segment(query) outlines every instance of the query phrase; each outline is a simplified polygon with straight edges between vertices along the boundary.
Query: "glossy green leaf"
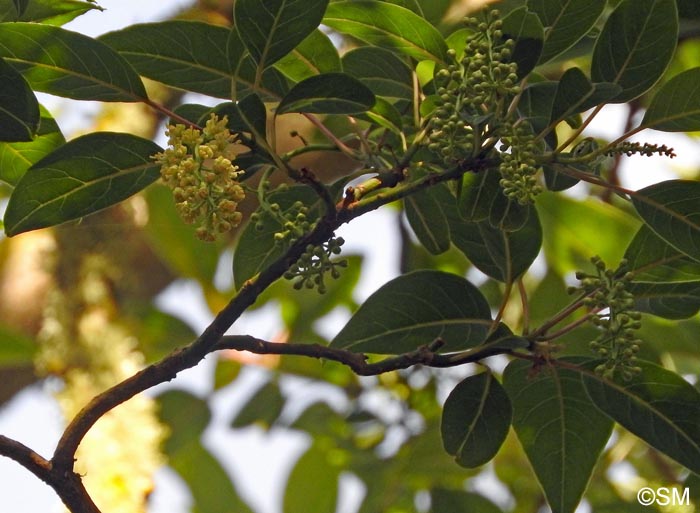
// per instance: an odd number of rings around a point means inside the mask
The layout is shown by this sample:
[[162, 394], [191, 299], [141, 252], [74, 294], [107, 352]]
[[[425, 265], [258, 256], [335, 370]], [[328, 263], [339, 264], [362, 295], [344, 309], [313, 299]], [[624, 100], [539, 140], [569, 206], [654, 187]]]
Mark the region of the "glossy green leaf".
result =
[[642, 126], [668, 132], [691, 131], [700, 130], [700, 68], [693, 68], [677, 75], [661, 87], [652, 100], [642, 121]]
[[502, 386], [490, 372], [483, 372], [469, 377], [459, 383], [448, 396], [444, 405], [441, 426], [442, 437], [445, 450], [455, 457], [458, 464], [467, 468], [474, 468], [490, 461], [499, 450], [509, 430], [512, 416], [512, 407], [508, 396]]
[[404, 198], [404, 204], [406, 216], [411, 227], [421, 243], [431, 254], [440, 254], [448, 250], [451, 244], [449, 223], [444, 209], [454, 202], [454, 198], [445, 184], [440, 184]]
[[374, 106], [364, 114], [357, 116], [361, 119], [368, 119], [377, 125], [388, 129], [398, 134], [402, 133], [403, 125], [401, 114], [395, 106], [384, 98], [376, 97]]
[[[513, 426], [541, 485], [553, 513], [573, 513], [582, 497], [597, 461], [612, 432], [613, 422], [599, 411], [590, 400], [581, 381], [581, 373], [571, 369], [546, 365], [534, 371], [531, 362], [516, 359], [506, 367], [503, 377], [503, 384], [513, 404]], [[581, 360], [571, 360], [567, 363], [576, 363]]]
[[403, 7], [375, 0], [336, 1], [329, 5], [323, 20], [324, 24], [342, 33], [347, 34], [374, 46], [394, 50], [419, 60], [431, 60], [444, 63], [447, 59], [447, 45], [438, 31], [420, 16]]
[[311, 76], [326, 73], [342, 71], [341, 61], [337, 50], [328, 36], [318, 29], [312, 32], [288, 54], [275, 63], [275, 67], [293, 82], [299, 82]]
[[344, 71], [360, 81], [372, 90], [375, 95], [393, 98], [411, 99], [413, 94], [412, 73], [408, 65], [391, 51], [378, 47], [362, 46], [343, 54], [342, 63]]
[[15, 367], [21, 365], [31, 365], [36, 355], [38, 346], [31, 338], [15, 331], [4, 326], [0, 325], [0, 367], [6, 367], [10, 366]]
[[31, 141], [38, 128], [40, 118], [39, 105], [37, 100], [29, 86], [19, 73], [2, 59], [0, 59], [0, 141], [7, 142], [22, 142]]
[[231, 427], [236, 428], [242, 428], [254, 424], [266, 428], [266, 429], [272, 426], [281, 413], [285, 403], [285, 399], [281, 392], [278, 384], [271, 381], [262, 386], [250, 397], [248, 401], [239, 411], [231, 422]]
[[700, 474], [700, 392], [677, 374], [648, 362], [638, 362], [642, 372], [629, 381], [619, 379], [615, 381], [605, 380], [591, 372], [583, 376], [586, 390], [596, 406], [610, 417], [653, 447], [695, 472]]
[[[99, 39], [120, 53], [141, 75], [173, 87], [221, 98], [232, 99], [248, 93], [255, 80], [255, 64], [243, 44], [237, 32], [226, 28], [194, 21], [170, 20], [162, 22], [133, 25], [124, 29], [104, 34]], [[277, 70], [271, 69], [264, 73], [259, 89], [269, 96], [279, 97], [286, 92], [287, 87]]]
[[242, 500], [234, 487], [231, 479], [220, 463], [202, 444], [200, 440], [203, 432], [212, 417], [206, 402], [186, 392], [179, 390], [171, 390], [158, 397], [161, 419], [169, 429], [170, 436], [164, 445], [164, 451], [168, 457], [168, 463], [183, 479], [191, 493], [195, 511], [199, 513], [252, 513], [252, 511]]
[[655, 234], [648, 226], [643, 225], [636, 234], [634, 238], [627, 248], [624, 257], [628, 263], [628, 268], [634, 275], [634, 282], [676, 283], [700, 281], [700, 262], [692, 259], [677, 250]]
[[504, 37], [515, 40], [515, 46], [511, 57], [511, 61], [517, 63], [517, 73], [519, 77], [525, 77], [536, 66], [541, 54], [545, 35], [543, 26], [538, 16], [534, 13], [527, 10], [528, 9], [524, 7], [511, 11], [508, 15], [503, 18], [503, 31]]
[[577, 66], [569, 69], [562, 75], [558, 85], [552, 108], [551, 118], [553, 121], [562, 120], [572, 115], [585, 111], [609, 100], [621, 93], [622, 89], [618, 84], [603, 83], [595, 84], [591, 83], [587, 76]]
[[482, 495], [461, 490], [455, 490], [440, 488], [430, 490], [430, 495], [431, 499], [432, 511], [436, 513], [471, 513], [475, 512], [482, 513], [502, 513], [501, 509]]
[[301, 456], [291, 471], [287, 483], [283, 503], [283, 513], [307, 513], [311, 512], [326, 513], [333, 513], [336, 509], [336, 505], [338, 498], [338, 482], [340, 471], [338, 467], [329, 461], [329, 451], [323, 447], [312, 445], [312, 447]]
[[526, 217], [524, 226], [516, 231], [506, 231], [493, 226], [489, 221], [470, 222], [453, 216], [450, 220], [450, 231], [453, 244], [481, 271], [494, 279], [505, 282], [511, 282], [527, 270], [538, 255], [542, 244], [542, 229], [536, 212], [533, 208]]
[[0, 180], [14, 186], [31, 166], [63, 144], [65, 140], [56, 122], [44, 108], [40, 106], [40, 117], [38, 130], [33, 140], [27, 142], [5, 143], [0, 143]]
[[691, 317], [700, 310], [700, 262], [692, 259], [678, 251], [656, 235], [649, 227], [643, 225], [637, 233], [625, 252], [629, 270], [633, 273], [634, 279], [628, 288], [635, 296], [636, 308], [665, 318], [678, 319]]
[[232, 87], [232, 75], [227, 53], [227, 48], [230, 31], [226, 28], [195, 21], [170, 20], [164, 22], [133, 25], [124, 29], [105, 34], [98, 39], [118, 51], [141, 75], [174, 87], [219, 97], [229, 98]]
[[294, 86], [281, 101], [277, 109], [277, 115], [292, 112], [335, 114], [353, 114], [367, 111], [375, 104], [374, 94], [363, 84], [349, 75], [342, 73], [328, 73], [310, 77]]
[[668, 180], [642, 189], [632, 196], [632, 203], [642, 219], [655, 233], [678, 250], [695, 260], [700, 261], [700, 182], [685, 180]]
[[474, 346], [484, 341], [490, 324], [490, 309], [485, 299], [473, 285], [459, 276], [438, 271], [425, 270], [405, 274], [386, 283], [368, 298], [333, 340], [331, 346], [361, 352], [388, 354], [403, 353], [431, 343], [438, 337], [445, 341], [444, 350], [449, 352]]
[[580, 40], [591, 30], [602, 13], [606, 5], [606, 0], [528, 0], [527, 5], [528, 9], [538, 15], [545, 29], [544, 45], [538, 63], [545, 63], [570, 48]]
[[10, 199], [4, 219], [7, 235], [13, 235], [79, 218], [120, 202], [144, 188], [159, 177], [159, 169], [150, 156], [162, 150], [159, 146], [148, 140], [124, 133], [96, 132], [75, 139], [62, 146], [32, 166], [19, 181]]
[[693, 317], [700, 309], [700, 281], [693, 282], [675, 282], [667, 283], [633, 282], [628, 289], [635, 297], [635, 307], [641, 311], [646, 312], [669, 319], [683, 319]]
[[148, 223], [145, 228], [150, 243], [156, 253], [174, 272], [183, 277], [196, 279], [203, 284], [212, 283], [215, 274], [219, 257], [219, 252], [216, 245], [202, 241], [195, 234], [195, 227], [184, 223], [177, 211], [170, 189], [163, 186], [148, 188], [145, 192], [145, 196], [148, 206]]
[[0, 56], [18, 70], [35, 90], [79, 100], [126, 102], [140, 101], [146, 98], [146, 92], [139, 77], [124, 59], [106, 45], [89, 37], [57, 27], [32, 23], [0, 23]]
[[273, 64], [292, 50], [318, 27], [328, 4], [328, 0], [266, 0], [263, 4], [258, 0], [237, 0], [234, 5], [234, 24], [240, 35], [243, 42], [248, 49], [259, 69], [264, 69]]
[[[258, 95], [254, 94], [250, 94], [238, 102], [229, 102], [221, 104], [209, 111], [215, 113], [220, 117], [228, 116], [228, 127], [231, 132], [242, 132], [250, 134], [254, 141], [260, 141], [264, 142], [266, 138], [267, 116], [267, 112], [264, 104]], [[209, 112], [199, 119], [199, 124], [202, 125], [209, 116]]]
[[473, 222], [488, 221], [492, 227], [508, 231], [517, 231], [524, 227], [528, 220], [530, 208], [507, 198], [504, 194], [500, 184], [501, 174], [494, 170], [488, 170], [480, 173], [468, 173], [463, 176], [461, 192], [457, 202], [457, 206], [460, 216], [463, 220]]
[[0, 15], [0, 21], [13, 21], [34, 22], [56, 26], [64, 24], [85, 13], [96, 9], [100, 10], [103, 9], [94, 3], [81, 0], [22, 0], [18, 1], [2, 0], [0, 8], [14, 2], [18, 8], [12, 9], [12, 11], [7, 11], [5, 16]]
[[622, 103], [636, 98], [651, 88], [663, 74], [667, 67], [675, 50], [678, 33], [678, 21], [675, 0], [623, 0], [611, 14], [597, 40], [592, 57], [591, 76], [594, 82], [609, 82], [622, 86], [622, 92], [612, 99], [612, 103]]
[[[583, 269], [590, 265], [590, 257], [596, 254], [611, 265], [621, 259], [627, 246], [640, 226], [639, 220], [634, 216], [608, 204], [592, 200], [581, 201], [553, 193], [543, 193], [536, 198], [536, 205], [543, 231], [543, 246], [548, 263], [559, 275], [564, 276], [576, 270]], [[600, 226], [605, 226], [605, 232], [601, 231]]]

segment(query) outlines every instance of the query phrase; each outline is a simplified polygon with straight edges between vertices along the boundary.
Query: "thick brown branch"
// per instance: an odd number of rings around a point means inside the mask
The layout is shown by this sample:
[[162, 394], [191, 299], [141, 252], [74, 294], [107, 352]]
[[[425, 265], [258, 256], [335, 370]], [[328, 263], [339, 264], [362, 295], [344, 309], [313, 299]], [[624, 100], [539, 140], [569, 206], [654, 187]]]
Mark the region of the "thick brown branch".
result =
[[48, 485], [51, 486], [67, 507], [74, 513], [101, 513], [95, 505], [84, 487], [80, 476], [72, 472], [66, 472], [56, 469], [50, 462], [34, 451], [16, 440], [0, 435], [0, 455], [5, 456], [19, 463]]
[[368, 363], [366, 354], [315, 344], [274, 343], [246, 335], [223, 336], [215, 349], [231, 349], [241, 351], [247, 351], [257, 354], [291, 355], [303, 356], [334, 361], [349, 366], [356, 374], [364, 376], [376, 375], [396, 370], [406, 369], [416, 365], [423, 365], [431, 367], [450, 367], [475, 362], [496, 354], [509, 353], [506, 349], [483, 345], [460, 353], [444, 354], [436, 353], [444, 343], [441, 339], [437, 339], [431, 343], [417, 348], [413, 351], [372, 363]]
[[[473, 159], [441, 174], [428, 176], [423, 179], [379, 193], [337, 210], [330, 211], [318, 222], [313, 230], [293, 244], [284, 255], [247, 282], [237, 294], [198, 338], [188, 346], [178, 350], [97, 396], [85, 407], [78, 414], [68, 426], [58, 444], [52, 459], [53, 467], [67, 475], [72, 473], [75, 453], [84, 436], [100, 417], [123, 402], [154, 386], [171, 380], [181, 371], [196, 365], [209, 353], [221, 347], [217, 346], [224, 334], [233, 324], [256, 300], [265, 289], [284, 274], [292, 264], [298, 260], [309, 245], [318, 245], [330, 239], [339, 226], [381, 206], [424, 189], [432, 184], [457, 178], [469, 170], [478, 171], [489, 164], [484, 159]], [[412, 354], [400, 356], [394, 363], [358, 364], [357, 356], [341, 362], [371, 373], [386, 372], [381, 365], [404, 365], [395, 368], [402, 368], [419, 363], [424, 363], [428, 356]], [[454, 363], [458, 360], [447, 360], [448, 356], [432, 355], [429, 364], [433, 366], [450, 366], [467, 362]]]

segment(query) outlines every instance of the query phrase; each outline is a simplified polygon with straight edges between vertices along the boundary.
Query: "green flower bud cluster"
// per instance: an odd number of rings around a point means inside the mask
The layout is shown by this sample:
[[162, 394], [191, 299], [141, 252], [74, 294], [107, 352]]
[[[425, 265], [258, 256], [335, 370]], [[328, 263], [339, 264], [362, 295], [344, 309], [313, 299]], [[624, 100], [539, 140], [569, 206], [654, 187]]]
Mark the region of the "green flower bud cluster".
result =
[[285, 279], [291, 280], [298, 279], [294, 282], [293, 287], [298, 290], [304, 288], [311, 289], [316, 288], [320, 294], [326, 293], [325, 277], [328, 273], [334, 280], [340, 277], [340, 269], [348, 266], [347, 260], [333, 261], [332, 257], [341, 253], [341, 247], [345, 242], [342, 237], [335, 237], [319, 246], [308, 245], [305, 251], [299, 259], [284, 275]]
[[606, 361], [594, 369], [598, 374], [608, 378], [613, 378], [616, 372], [620, 372], [624, 380], [630, 380], [642, 370], [637, 365], [637, 356], [641, 342], [636, 333], [641, 326], [641, 314], [634, 309], [634, 296], [627, 290], [632, 279], [632, 273], [626, 272], [627, 262], [623, 260], [617, 270], [607, 269], [601, 258], [597, 256], [591, 259], [597, 270], [595, 275], [579, 272], [575, 275], [581, 282], [581, 288], [587, 295], [583, 302], [589, 308], [601, 311], [598, 315], [592, 317], [591, 322], [601, 330], [601, 334], [590, 344], [591, 349]]
[[609, 149], [605, 155], [622, 154], [629, 156], [636, 154], [644, 156], [649, 156], [660, 155], [672, 158], [676, 156], [674, 149], [670, 148], [665, 145], [660, 145], [647, 143], [631, 142], [626, 141], [620, 143]]
[[477, 141], [474, 130], [480, 130], [489, 114], [498, 114], [497, 109], [509, 103], [509, 99], [519, 91], [516, 63], [509, 62], [514, 45], [513, 40], [503, 40], [502, 23], [497, 10], [486, 14], [486, 21], [469, 17], [464, 21], [473, 32], [467, 39], [463, 58], [457, 62], [455, 50], [449, 50], [448, 53], [453, 62], [436, 73], [435, 82], [437, 89], [436, 108], [431, 119], [427, 141], [429, 149], [442, 157], [446, 164], [452, 164], [474, 154]]
[[508, 134], [501, 137], [500, 155], [501, 161], [499, 168], [502, 177], [500, 184], [505, 195], [521, 204], [531, 203], [536, 195], [542, 192], [542, 188], [537, 182], [537, 173], [538, 169], [535, 157], [538, 152], [538, 148], [531, 130], [527, 124], [521, 124], [513, 125], [507, 122], [503, 127], [503, 132]]
[[169, 137], [167, 149], [153, 158], [161, 165], [161, 175], [163, 180], [172, 190], [178, 212], [187, 224], [200, 224], [195, 233], [199, 239], [210, 241], [215, 240], [217, 234], [226, 232], [239, 225], [243, 216], [237, 209], [238, 203], [244, 199], [245, 193], [237, 178], [244, 172], [231, 162], [235, 157], [230, 148], [235, 141], [235, 136], [229, 132], [225, 115], [222, 119], [212, 114], [205, 127], [200, 130], [180, 124], [168, 126], [166, 133]]
[[[273, 220], [275, 227], [282, 226], [281, 230], [274, 233], [274, 245], [287, 247], [312, 229], [314, 224], [309, 218], [309, 208], [301, 201], [295, 201], [287, 208], [283, 208], [278, 202], [270, 201], [267, 192], [270, 188], [270, 181], [262, 180], [259, 187], [260, 210], [252, 214], [250, 220], [256, 230], [261, 232], [265, 230], [267, 221]], [[289, 188], [286, 184], [282, 184], [275, 189], [275, 193], [283, 192]]]

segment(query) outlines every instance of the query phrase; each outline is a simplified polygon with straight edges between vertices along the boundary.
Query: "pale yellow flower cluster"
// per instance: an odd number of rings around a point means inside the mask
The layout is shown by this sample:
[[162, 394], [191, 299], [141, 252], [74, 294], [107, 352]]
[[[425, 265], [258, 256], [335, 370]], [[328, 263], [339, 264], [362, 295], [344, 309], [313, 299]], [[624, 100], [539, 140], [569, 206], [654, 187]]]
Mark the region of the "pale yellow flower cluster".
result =
[[237, 210], [238, 203], [244, 199], [245, 193], [237, 178], [244, 172], [231, 162], [235, 159], [235, 155], [230, 149], [236, 140], [227, 127], [227, 116], [220, 119], [213, 113], [202, 131], [182, 124], [169, 125], [166, 133], [169, 137], [168, 148], [153, 157], [161, 166], [161, 175], [165, 184], [171, 187], [179, 214], [189, 224], [199, 223], [196, 233], [200, 239], [214, 241], [217, 234], [229, 231], [240, 224], [243, 215]]

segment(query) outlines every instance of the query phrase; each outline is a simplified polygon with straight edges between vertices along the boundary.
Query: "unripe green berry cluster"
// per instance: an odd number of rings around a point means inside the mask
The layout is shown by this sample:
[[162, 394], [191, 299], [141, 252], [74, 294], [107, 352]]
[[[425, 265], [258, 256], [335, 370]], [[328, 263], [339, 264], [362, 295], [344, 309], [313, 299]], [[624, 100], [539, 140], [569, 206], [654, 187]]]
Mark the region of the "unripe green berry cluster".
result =
[[637, 355], [641, 341], [635, 332], [641, 327], [641, 314], [634, 309], [634, 297], [628, 290], [633, 275], [626, 270], [627, 262], [623, 260], [617, 270], [608, 269], [600, 257], [595, 257], [591, 259], [596, 269], [595, 275], [579, 272], [575, 275], [581, 282], [581, 290], [588, 295], [583, 300], [586, 307], [603, 312], [592, 317], [591, 322], [602, 331], [590, 345], [591, 349], [606, 361], [595, 368], [596, 373], [607, 378], [613, 378], [618, 371], [625, 380], [629, 380], [642, 371], [637, 364]]
[[[265, 230], [267, 220], [273, 219], [275, 228], [281, 226], [281, 230], [274, 233], [274, 245], [287, 247], [296, 240], [300, 238], [312, 229], [314, 223], [309, 220], [309, 208], [302, 201], [295, 201], [289, 207], [285, 208], [275, 201], [270, 201], [270, 196], [266, 193], [270, 188], [270, 183], [267, 179], [260, 182], [259, 196], [261, 208], [258, 212], [253, 213], [250, 220], [256, 230], [261, 231]], [[282, 192], [288, 188], [286, 184], [282, 184], [275, 189], [275, 193]]]
[[296, 280], [293, 285], [295, 289], [299, 290], [303, 288], [310, 289], [317, 289], [319, 293], [324, 294], [327, 290], [325, 279], [326, 275], [330, 275], [334, 279], [340, 278], [340, 269], [348, 266], [347, 260], [333, 261], [332, 257], [340, 254], [344, 239], [341, 237], [335, 237], [319, 246], [309, 245], [305, 248], [305, 251], [299, 259], [284, 275], [285, 279], [292, 280]]
[[235, 141], [235, 135], [231, 134], [227, 126], [227, 117], [220, 119], [213, 113], [202, 130], [180, 124], [169, 125], [165, 134], [169, 136], [168, 147], [153, 157], [161, 166], [161, 176], [165, 184], [172, 190], [178, 212], [185, 222], [199, 225], [195, 232], [198, 238], [208, 241], [214, 241], [217, 234], [229, 231], [240, 224], [243, 215], [237, 210], [238, 203], [244, 199], [245, 193], [237, 178], [244, 172], [231, 162], [236, 157], [229, 149]]
[[538, 152], [538, 148], [533, 134], [528, 125], [524, 124], [513, 125], [506, 122], [503, 127], [504, 134], [501, 138], [500, 155], [501, 160], [499, 168], [502, 177], [499, 183], [507, 197], [521, 204], [531, 203], [536, 195], [542, 191], [542, 187], [537, 182], [537, 174], [538, 168], [535, 157]]
[[429, 149], [442, 157], [446, 164], [452, 164], [474, 154], [476, 140], [474, 130], [480, 130], [483, 121], [488, 114], [495, 113], [497, 108], [507, 103], [507, 99], [519, 91], [517, 72], [517, 64], [510, 62], [514, 43], [511, 39], [503, 41], [502, 24], [498, 11], [492, 11], [486, 15], [486, 21], [475, 18], [467, 18], [465, 22], [474, 32], [467, 38], [464, 56], [460, 61], [456, 61], [456, 52], [452, 49], [447, 52], [453, 62], [436, 73], [435, 82], [437, 89], [436, 108], [431, 119], [427, 141]]

